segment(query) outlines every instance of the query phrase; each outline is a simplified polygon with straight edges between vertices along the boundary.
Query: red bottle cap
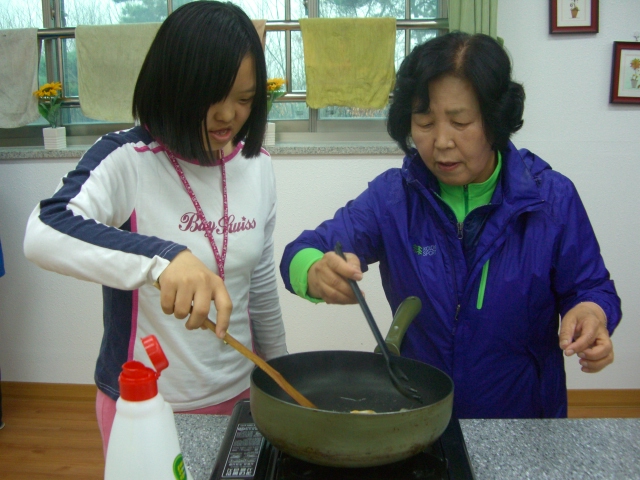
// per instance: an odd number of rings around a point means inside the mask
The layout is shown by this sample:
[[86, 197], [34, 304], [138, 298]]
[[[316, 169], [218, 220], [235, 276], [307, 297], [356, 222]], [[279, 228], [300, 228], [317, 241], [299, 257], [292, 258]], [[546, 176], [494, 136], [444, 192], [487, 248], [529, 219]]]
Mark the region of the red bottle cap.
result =
[[169, 363], [155, 335], [150, 335], [141, 339], [143, 345], [151, 361], [154, 366], [159, 377], [162, 370], [166, 369], [168, 367]]
[[129, 401], [141, 401], [151, 399], [157, 395], [157, 379], [160, 375], [161, 371], [168, 367], [168, 361], [157, 339], [154, 335], [150, 335], [142, 338], [142, 342], [156, 371], [137, 361], [129, 361], [124, 364], [119, 378], [120, 394], [123, 399]]

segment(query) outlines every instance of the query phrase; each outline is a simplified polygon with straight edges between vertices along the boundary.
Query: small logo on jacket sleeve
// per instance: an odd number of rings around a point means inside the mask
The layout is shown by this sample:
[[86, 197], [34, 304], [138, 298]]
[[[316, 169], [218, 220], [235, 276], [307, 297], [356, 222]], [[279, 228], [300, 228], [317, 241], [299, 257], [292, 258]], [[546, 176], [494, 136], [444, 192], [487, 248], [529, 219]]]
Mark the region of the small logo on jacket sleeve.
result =
[[421, 246], [414, 244], [412, 247], [414, 253], [418, 256], [430, 256], [435, 255], [436, 251], [437, 251], [435, 243], [434, 245]]

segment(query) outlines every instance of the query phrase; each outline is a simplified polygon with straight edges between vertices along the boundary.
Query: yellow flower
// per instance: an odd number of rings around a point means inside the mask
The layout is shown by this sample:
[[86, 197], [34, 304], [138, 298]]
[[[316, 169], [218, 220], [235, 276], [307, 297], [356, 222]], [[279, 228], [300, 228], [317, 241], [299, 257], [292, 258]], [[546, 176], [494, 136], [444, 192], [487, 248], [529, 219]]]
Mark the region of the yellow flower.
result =
[[634, 58], [631, 62], [631, 68], [635, 70], [636, 70], [640, 69], [640, 58]]
[[53, 97], [57, 95], [62, 90], [62, 86], [60, 82], [54, 82], [52, 83], [48, 83], [41, 86], [37, 91], [33, 92], [33, 95], [39, 98], [48, 97]]
[[42, 117], [46, 119], [53, 128], [57, 127], [59, 120], [59, 110], [63, 99], [61, 95], [62, 89], [62, 84], [59, 82], [51, 82], [41, 86], [37, 91], [33, 92], [33, 95], [38, 98], [38, 108]]
[[267, 94], [267, 111], [269, 114], [274, 101], [281, 96], [285, 95], [286, 91], [283, 87], [285, 87], [286, 83], [285, 79], [281, 78], [272, 78], [267, 80], [267, 86], [266, 84]]
[[267, 92], [272, 92], [277, 91], [286, 84], [285, 80], [281, 78], [272, 78], [267, 80]]

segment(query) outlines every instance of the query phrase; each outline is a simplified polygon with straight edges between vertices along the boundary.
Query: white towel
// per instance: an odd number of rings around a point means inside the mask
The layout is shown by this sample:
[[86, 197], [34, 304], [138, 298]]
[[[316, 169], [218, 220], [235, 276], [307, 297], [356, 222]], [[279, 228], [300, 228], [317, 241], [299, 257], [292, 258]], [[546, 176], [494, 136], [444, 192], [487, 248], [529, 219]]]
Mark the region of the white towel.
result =
[[254, 19], [256, 20], [252, 20], [252, 22], [261, 40], [263, 48], [264, 49], [266, 41], [266, 20], [260, 19]]
[[39, 44], [37, 36], [37, 29], [33, 28], [21, 29], [0, 30], [0, 128], [14, 128], [23, 126], [36, 121], [39, 117], [38, 104], [37, 98], [32, 93], [38, 89]]
[[79, 94], [81, 109], [84, 115], [97, 120], [117, 122], [133, 122], [132, 111], [133, 92], [143, 62], [161, 23], [142, 23], [140, 24], [127, 24], [92, 26], [78, 25], [75, 31], [77, 54]]
[[[140, 70], [150, 46], [161, 24], [157, 23], [102, 25], [98, 26], [80, 25], [76, 27], [75, 32], [77, 55], [79, 96], [81, 109], [84, 115], [97, 120], [117, 122], [133, 122], [132, 111], [133, 94]], [[253, 22], [264, 45], [266, 30], [266, 20], [254, 20]]]

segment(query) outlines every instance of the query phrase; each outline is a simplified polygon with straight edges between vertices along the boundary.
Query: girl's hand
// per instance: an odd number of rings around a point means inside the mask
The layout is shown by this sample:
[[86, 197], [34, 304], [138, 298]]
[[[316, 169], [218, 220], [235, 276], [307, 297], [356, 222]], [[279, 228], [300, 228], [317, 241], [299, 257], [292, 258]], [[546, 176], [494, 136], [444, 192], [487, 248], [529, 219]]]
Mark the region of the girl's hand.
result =
[[314, 298], [320, 298], [329, 304], [353, 304], [357, 303], [354, 293], [347, 281], [347, 279], [358, 281], [363, 278], [358, 257], [351, 253], [345, 253], [347, 260], [346, 262], [334, 252], [326, 252], [321, 260], [313, 264], [308, 273], [308, 295]]
[[220, 277], [210, 270], [194, 255], [188, 250], [184, 250], [177, 255], [163, 272], [158, 279], [161, 291], [160, 300], [163, 313], [172, 314], [179, 319], [189, 317], [185, 325], [187, 329], [207, 328], [204, 324], [209, 315], [211, 299], [213, 300], [217, 311], [216, 320], [216, 335], [220, 338], [224, 337], [228, 328], [232, 307], [232, 303], [223, 281]]

